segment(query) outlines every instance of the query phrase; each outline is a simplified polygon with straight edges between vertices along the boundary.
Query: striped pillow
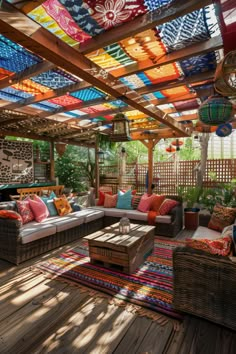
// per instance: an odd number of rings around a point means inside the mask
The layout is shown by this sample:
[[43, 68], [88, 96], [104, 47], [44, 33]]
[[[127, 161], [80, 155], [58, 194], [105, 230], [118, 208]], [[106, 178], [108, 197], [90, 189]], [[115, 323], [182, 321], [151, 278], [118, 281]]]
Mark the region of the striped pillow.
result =
[[134, 210], [136, 210], [138, 206], [141, 199], [141, 196], [136, 195], [135, 194], [132, 198], [131, 204]]

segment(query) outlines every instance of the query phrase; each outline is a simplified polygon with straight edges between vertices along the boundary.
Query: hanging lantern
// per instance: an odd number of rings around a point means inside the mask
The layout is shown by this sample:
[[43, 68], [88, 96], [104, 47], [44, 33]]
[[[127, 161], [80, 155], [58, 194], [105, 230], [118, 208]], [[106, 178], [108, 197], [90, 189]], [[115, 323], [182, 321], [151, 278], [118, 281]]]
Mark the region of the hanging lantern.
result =
[[202, 133], [212, 133], [216, 131], [217, 127], [218, 126], [212, 126], [204, 124], [200, 121], [198, 121], [195, 126], [194, 131], [196, 131]]
[[100, 164], [104, 164], [104, 159], [105, 155], [104, 151], [100, 150], [99, 149], [97, 153], [98, 159], [98, 163]]
[[67, 144], [62, 142], [59, 142], [55, 144], [55, 147], [57, 152], [60, 158], [61, 157], [62, 157], [66, 150]]
[[180, 151], [180, 146], [183, 145], [183, 141], [182, 141], [178, 139], [177, 139], [173, 141], [172, 140], [171, 145], [172, 145], [176, 147], [176, 151]]
[[220, 137], [224, 137], [229, 136], [232, 132], [232, 125], [229, 123], [225, 123], [227, 124], [223, 124], [218, 127], [216, 131], [216, 135]]
[[110, 140], [115, 141], [113, 142], [127, 141], [131, 140], [130, 135], [129, 123], [129, 119], [122, 113], [119, 113], [115, 115], [112, 121], [112, 133], [110, 137]]
[[218, 95], [217, 95], [209, 97], [205, 102], [201, 103], [203, 104], [199, 107], [198, 112], [200, 121], [205, 124], [210, 125], [216, 125], [223, 124], [227, 122], [231, 119], [232, 115], [233, 108], [232, 104], [228, 99]]
[[176, 149], [172, 146], [170, 145], [167, 149], [166, 147], [166, 152], [171, 153], [177, 152], [176, 151]]

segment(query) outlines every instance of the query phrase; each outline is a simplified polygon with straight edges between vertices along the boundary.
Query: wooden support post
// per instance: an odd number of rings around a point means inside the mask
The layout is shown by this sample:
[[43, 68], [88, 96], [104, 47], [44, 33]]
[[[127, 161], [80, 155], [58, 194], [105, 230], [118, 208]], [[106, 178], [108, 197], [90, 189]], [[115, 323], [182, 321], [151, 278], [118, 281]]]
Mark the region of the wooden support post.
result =
[[152, 192], [152, 188], [151, 188], [153, 181], [153, 151], [155, 146], [159, 141], [161, 139], [155, 138], [157, 139], [151, 139], [147, 141], [149, 142], [144, 141], [140, 141], [148, 148], [148, 189], [147, 191], [150, 195]]
[[98, 194], [100, 183], [100, 178], [99, 173], [100, 175], [99, 168], [99, 158], [98, 154], [99, 148], [98, 136], [96, 136], [95, 147], [95, 194], [97, 199], [99, 196], [99, 192]]
[[50, 171], [50, 179], [51, 181], [55, 181], [55, 167], [54, 152], [54, 142], [50, 142], [49, 144], [50, 144]]

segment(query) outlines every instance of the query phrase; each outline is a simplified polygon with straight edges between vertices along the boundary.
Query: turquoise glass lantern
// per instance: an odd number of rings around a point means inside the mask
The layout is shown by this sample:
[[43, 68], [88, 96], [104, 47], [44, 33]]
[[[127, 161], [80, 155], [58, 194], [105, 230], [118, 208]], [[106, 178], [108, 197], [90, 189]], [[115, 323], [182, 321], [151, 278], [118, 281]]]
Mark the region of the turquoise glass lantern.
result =
[[226, 123], [226, 124], [219, 125], [216, 131], [216, 135], [220, 137], [224, 137], [229, 136], [232, 132], [232, 125], [230, 123]]
[[208, 98], [199, 108], [198, 112], [200, 121], [205, 124], [210, 125], [218, 125], [226, 123], [231, 119], [232, 115], [233, 108], [232, 104], [227, 98], [217, 95]]

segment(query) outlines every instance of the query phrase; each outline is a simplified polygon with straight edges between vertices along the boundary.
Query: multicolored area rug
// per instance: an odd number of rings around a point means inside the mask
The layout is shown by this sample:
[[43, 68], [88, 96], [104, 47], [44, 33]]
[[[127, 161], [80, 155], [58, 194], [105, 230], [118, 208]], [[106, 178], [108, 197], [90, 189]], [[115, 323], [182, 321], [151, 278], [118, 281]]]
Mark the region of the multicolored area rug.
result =
[[163, 313], [171, 316], [175, 318], [182, 318], [181, 314], [174, 310], [172, 306], [173, 286], [172, 252], [174, 248], [183, 244], [185, 242], [169, 240], [164, 240], [156, 237], [155, 242], [154, 251], [138, 269], [130, 275], [96, 265], [90, 264], [88, 254], [88, 246], [87, 241], [83, 240], [79, 241], [76, 247], [42, 263], [36, 267], [42, 271], [52, 273], [57, 279], [81, 286], [81, 285], [101, 291], [107, 294], [111, 295], [117, 299], [137, 305], [159, 313]]

